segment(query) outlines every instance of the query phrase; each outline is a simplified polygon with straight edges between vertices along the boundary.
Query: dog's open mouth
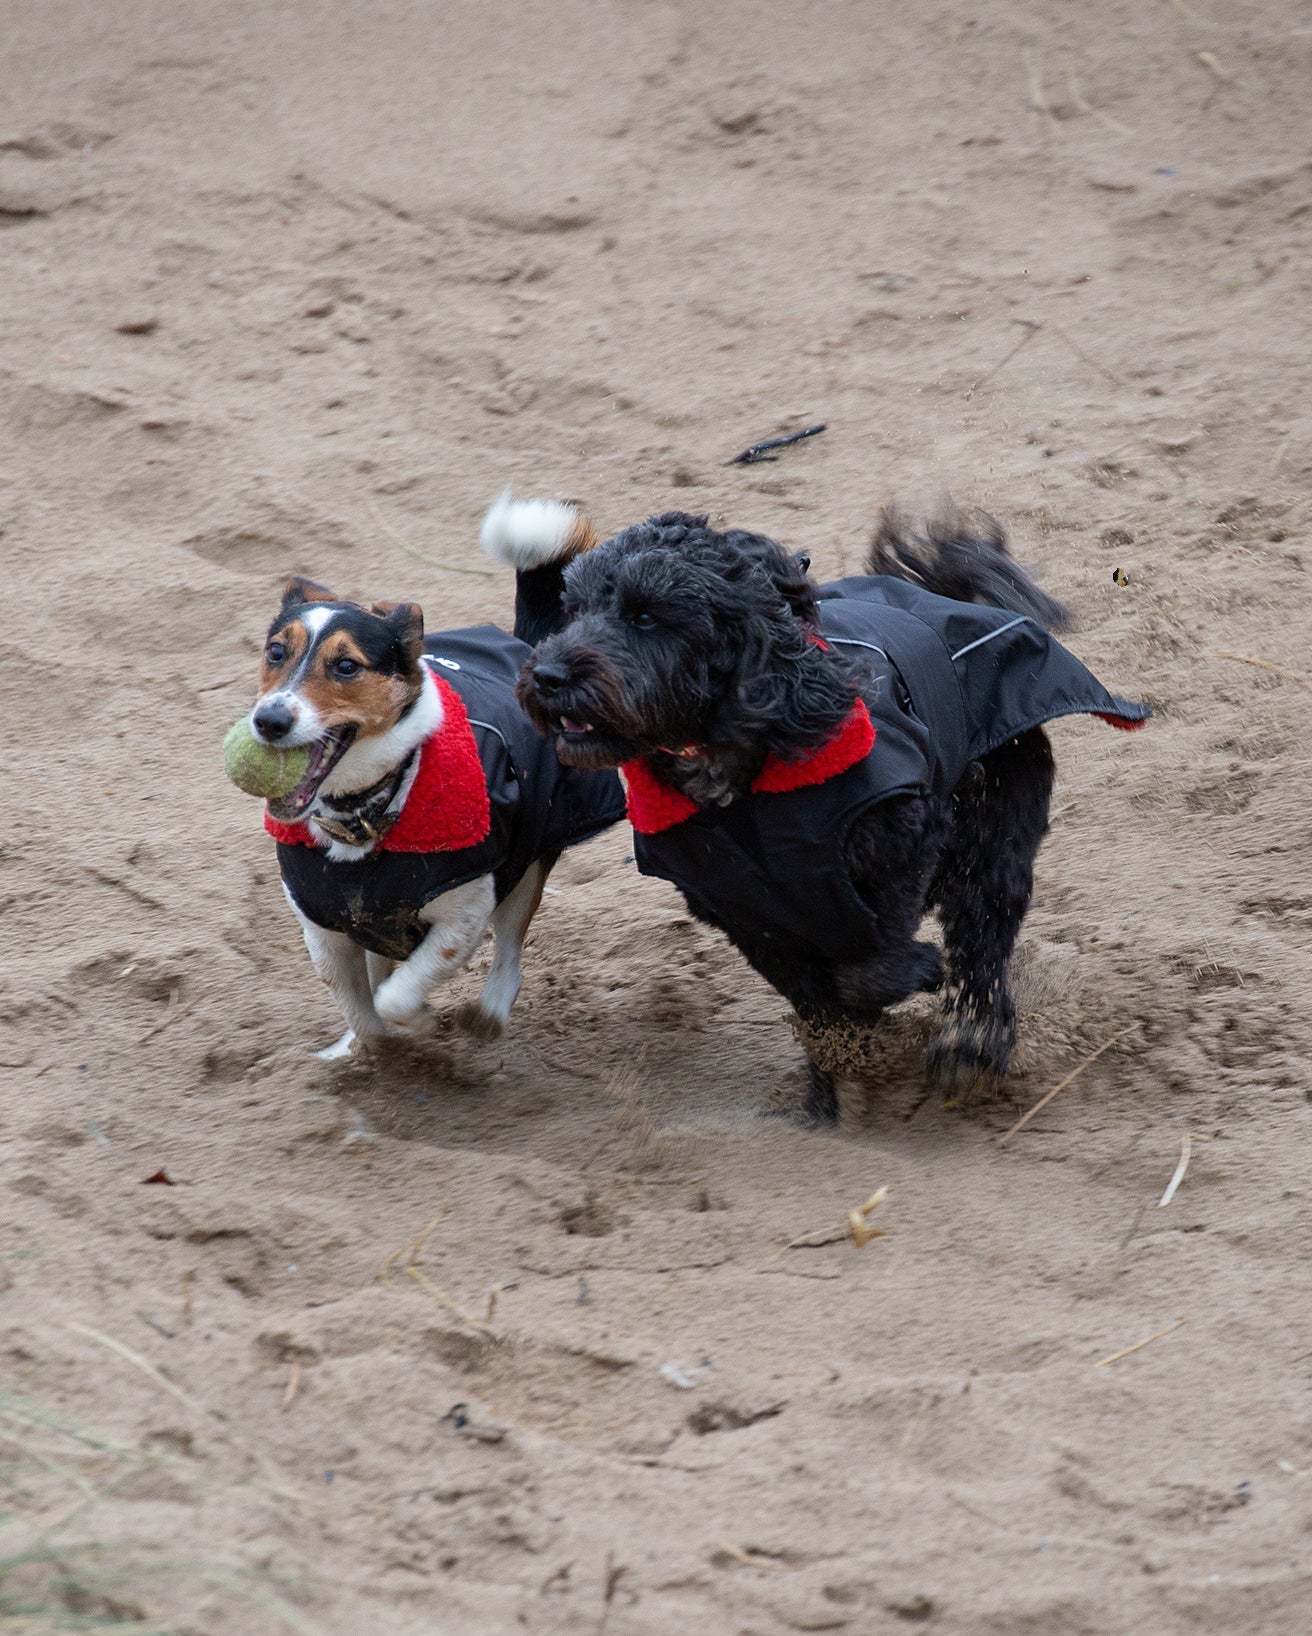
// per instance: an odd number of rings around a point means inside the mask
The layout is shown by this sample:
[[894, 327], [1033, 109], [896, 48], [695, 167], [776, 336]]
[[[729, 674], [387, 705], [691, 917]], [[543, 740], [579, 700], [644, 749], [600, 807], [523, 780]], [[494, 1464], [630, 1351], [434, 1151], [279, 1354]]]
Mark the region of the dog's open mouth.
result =
[[631, 753], [628, 742], [605, 723], [596, 723], [576, 715], [563, 714], [550, 716], [548, 725], [553, 738], [557, 757], [563, 765], [584, 770], [600, 770], [620, 765]]
[[268, 801], [268, 809], [273, 817], [282, 822], [295, 821], [312, 804], [322, 784], [354, 741], [358, 730], [353, 724], [332, 729], [311, 745], [309, 762], [306, 773], [295, 787], [283, 796]]

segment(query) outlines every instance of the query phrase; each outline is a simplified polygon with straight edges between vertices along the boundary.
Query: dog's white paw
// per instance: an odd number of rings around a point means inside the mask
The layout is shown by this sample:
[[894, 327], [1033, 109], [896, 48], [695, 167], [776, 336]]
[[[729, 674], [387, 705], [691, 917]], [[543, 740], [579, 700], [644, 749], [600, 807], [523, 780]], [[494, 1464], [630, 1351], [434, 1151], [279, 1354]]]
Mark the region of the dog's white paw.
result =
[[332, 1044], [314, 1053], [317, 1060], [330, 1061], [342, 1060], [350, 1055], [357, 1036], [352, 1029], [348, 1029], [341, 1037]]
[[423, 1008], [426, 992], [423, 986], [414, 982], [404, 971], [397, 971], [383, 982], [375, 992], [374, 1005], [379, 1016], [390, 1023], [405, 1023], [415, 1018]]

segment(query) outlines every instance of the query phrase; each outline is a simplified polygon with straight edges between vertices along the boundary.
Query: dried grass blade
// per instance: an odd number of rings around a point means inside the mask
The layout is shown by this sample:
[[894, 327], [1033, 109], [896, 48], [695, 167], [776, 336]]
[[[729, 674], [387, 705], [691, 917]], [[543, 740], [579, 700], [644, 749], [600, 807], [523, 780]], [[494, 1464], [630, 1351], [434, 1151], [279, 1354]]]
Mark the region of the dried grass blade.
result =
[[144, 1373], [163, 1390], [200, 1417], [210, 1418], [212, 1412], [175, 1384], [145, 1358], [114, 1338], [73, 1320], [64, 1320], [64, 1327], [92, 1339], [118, 1354]]
[[423, 563], [440, 571], [451, 572], [476, 577], [495, 577], [495, 570], [466, 567], [443, 562], [426, 554], [408, 540], [385, 519], [374, 501], [371, 499], [366, 503], [378, 527], [399, 547]]
[[1189, 1321], [1187, 1316], [1182, 1316], [1173, 1323], [1147, 1337], [1095, 1362], [1092, 1368], [1102, 1368], [1134, 1353], [1177, 1330]]
[[1129, 1025], [1114, 1035], [1082, 1060], [1073, 1070], [1008, 1129], [999, 1140], [998, 1146], [1004, 1145], [1027, 1124], [1094, 1061], [1137, 1026], [1137, 1022]]
[[1267, 671], [1293, 683], [1312, 694], [1312, 682], [1294, 672], [1267, 661], [1227, 651], [1212, 652], [1211, 657], [1244, 664]]
[[1192, 1145], [1190, 1133], [1186, 1131], [1182, 1137], [1180, 1159], [1160, 1201], [1158, 1207], [1163, 1208], [1170, 1204], [1187, 1171], [1190, 1160]]

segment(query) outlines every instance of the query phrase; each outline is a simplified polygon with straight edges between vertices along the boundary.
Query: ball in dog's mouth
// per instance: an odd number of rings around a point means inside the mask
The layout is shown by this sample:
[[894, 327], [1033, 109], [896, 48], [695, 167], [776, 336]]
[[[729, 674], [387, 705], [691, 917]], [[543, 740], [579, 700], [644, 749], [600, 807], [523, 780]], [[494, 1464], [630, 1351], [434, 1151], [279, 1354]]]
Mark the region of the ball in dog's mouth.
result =
[[279, 798], [269, 800], [268, 809], [274, 818], [283, 822], [294, 821], [312, 804], [322, 784], [355, 740], [357, 729], [353, 724], [332, 729], [309, 746], [310, 756], [306, 773], [294, 788]]

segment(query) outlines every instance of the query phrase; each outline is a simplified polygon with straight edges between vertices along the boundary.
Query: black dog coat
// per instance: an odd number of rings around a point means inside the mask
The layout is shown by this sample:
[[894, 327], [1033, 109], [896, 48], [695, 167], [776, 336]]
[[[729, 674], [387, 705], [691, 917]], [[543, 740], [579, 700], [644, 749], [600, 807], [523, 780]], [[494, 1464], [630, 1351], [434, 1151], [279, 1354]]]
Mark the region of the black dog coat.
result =
[[829, 961], [852, 962], [878, 945], [880, 929], [842, 866], [843, 842], [862, 811], [895, 795], [915, 792], [949, 797], [973, 762], [1018, 734], [1064, 714], [1091, 713], [1126, 731], [1142, 726], [1149, 708], [1111, 695], [1078, 660], [1029, 617], [940, 597], [906, 581], [881, 576], [847, 578], [819, 590], [820, 630], [826, 642], [854, 653], [864, 650], [880, 681], [870, 712], [860, 700], [833, 740], [799, 762], [770, 759], [752, 786], [756, 799], [739, 799], [724, 808], [703, 809], [655, 778], [644, 761], [625, 764], [637, 864], [642, 873], [663, 877], [710, 907], [720, 924], [753, 940], [783, 939]]
[[295, 906], [316, 924], [345, 934], [367, 949], [393, 959], [406, 959], [429, 931], [420, 911], [435, 897], [466, 882], [492, 872], [498, 903], [514, 888], [532, 862], [596, 835], [624, 816], [624, 796], [617, 774], [562, 768], [550, 743], [538, 735], [514, 697], [514, 685], [531, 648], [492, 625], [428, 636], [424, 656], [441, 692], [444, 721], [419, 751], [419, 767], [399, 815], [370, 853], [356, 861], [332, 862], [305, 823], [283, 824], [266, 814], [265, 827], [277, 838], [280, 873]]

